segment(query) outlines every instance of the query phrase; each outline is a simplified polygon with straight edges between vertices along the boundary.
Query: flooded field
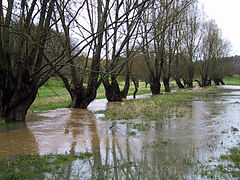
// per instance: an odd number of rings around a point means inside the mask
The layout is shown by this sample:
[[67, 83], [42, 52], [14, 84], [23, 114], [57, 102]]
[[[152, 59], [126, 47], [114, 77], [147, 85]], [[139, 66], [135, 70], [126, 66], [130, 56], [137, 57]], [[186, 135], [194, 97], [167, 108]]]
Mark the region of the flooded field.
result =
[[[240, 107], [240, 86], [224, 86], [228, 91], [219, 94], [215, 94], [204, 96], [198, 96], [193, 99], [183, 103], [187, 103], [191, 110], [185, 117], [179, 118], [174, 117], [166, 120], [164, 124], [154, 121], [148, 122], [150, 129], [146, 131], [139, 131], [133, 128], [133, 123], [142, 123], [142, 120], [130, 120], [106, 121], [101, 119], [104, 115], [95, 112], [114, 106], [119, 103], [109, 103], [105, 100], [96, 100], [89, 106], [88, 110], [72, 109], [61, 109], [31, 113], [27, 117], [26, 124], [19, 124], [19, 127], [6, 130], [0, 132], [0, 159], [10, 158], [22, 154], [44, 155], [47, 154], [62, 154], [76, 152], [90, 152], [94, 154], [93, 157], [86, 161], [80, 160], [75, 161], [64, 168], [64, 173], [58, 174], [45, 174], [45, 179], [113, 179], [193, 179], [201, 179], [200, 174], [196, 172], [197, 166], [202, 165], [214, 165], [217, 161], [212, 160], [227, 152], [229, 148], [237, 146], [240, 141]], [[150, 96], [148, 95], [139, 97], [142, 98]]]

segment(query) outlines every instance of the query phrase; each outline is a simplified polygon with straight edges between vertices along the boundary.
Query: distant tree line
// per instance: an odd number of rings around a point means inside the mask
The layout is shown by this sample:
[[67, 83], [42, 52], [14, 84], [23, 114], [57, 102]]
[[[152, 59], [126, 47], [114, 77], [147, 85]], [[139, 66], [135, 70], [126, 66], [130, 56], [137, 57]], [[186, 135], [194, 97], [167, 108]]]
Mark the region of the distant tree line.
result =
[[[7, 121], [24, 121], [28, 109], [35, 99], [39, 88], [52, 76], [59, 76], [63, 82], [72, 99], [71, 108], [86, 108], [96, 97], [98, 87], [103, 83], [108, 101], [120, 101], [127, 96], [131, 80], [133, 82], [137, 91], [139, 81], [144, 81], [150, 84], [151, 94], [160, 94], [161, 82], [163, 82], [165, 91], [170, 92], [170, 78], [174, 79], [179, 88], [192, 87], [195, 80], [202, 86], [209, 86], [213, 80], [217, 85], [223, 83], [222, 78], [226, 75], [231, 74], [227, 67], [231, 68], [232, 64], [226, 59], [230, 50], [230, 43], [223, 39], [220, 30], [213, 20], [206, 21], [198, 8], [197, 0], [80, 0], [10, 0], [4, 1], [0, 0], [0, 117]], [[125, 83], [122, 89], [119, 84], [119, 76], [121, 76]]]

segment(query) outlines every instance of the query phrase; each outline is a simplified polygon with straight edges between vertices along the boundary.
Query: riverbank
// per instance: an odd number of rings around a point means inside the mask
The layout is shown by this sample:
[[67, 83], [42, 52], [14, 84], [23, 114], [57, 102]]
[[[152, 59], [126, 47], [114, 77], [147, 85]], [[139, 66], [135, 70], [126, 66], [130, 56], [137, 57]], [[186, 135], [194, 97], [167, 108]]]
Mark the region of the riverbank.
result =
[[[65, 108], [69, 107], [71, 100], [69, 93], [67, 91], [64, 86], [62, 82], [59, 78], [51, 78], [50, 80], [39, 89], [36, 99], [28, 111], [28, 113], [30, 113], [34, 111], [49, 110], [55, 109], [58, 108]], [[224, 82], [228, 85], [240, 85], [240, 77], [238, 76], [234, 76], [230, 77], [223, 78]], [[137, 92], [138, 95], [151, 93], [149, 85], [148, 86], [148, 87], [145, 86], [145, 82], [140, 82], [138, 93]], [[97, 98], [95, 99], [102, 99], [106, 98], [105, 93], [105, 91], [103, 85], [101, 85], [98, 90], [97, 93]], [[135, 89], [133, 83], [132, 84], [131, 82], [129, 91], [128, 96], [132, 96]], [[170, 84], [171, 89], [174, 90], [178, 89], [174, 81], [171, 81]], [[165, 91], [164, 90], [163, 84], [161, 87], [161, 92]], [[121, 87], [124, 87], [124, 82], [120, 83]], [[194, 84], [195, 86], [198, 84]]]
[[[28, 114], [26, 123], [0, 132], [0, 159], [5, 159], [0, 169], [0, 179], [9, 173], [11, 177], [31, 177], [34, 171], [39, 170], [34, 177], [43, 177], [47, 179], [94, 179], [98, 178], [107, 179], [114, 177], [118, 179], [136, 178], [141, 179], [192, 179], [221, 178], [222, 171], [217, 170], [222, 167], [220, 162], [229, 158], [223, 165], [236, 163], [230, 159], [235, 159], [237, 151], [229, 150], [238, 147], [240, 137], [239, 110], [240, 105], [239, 101], [240, 87], [236, 86], [225, 86], [223, 90], [216, 87], [205, 88], [201, 90], [185, 90], [181, 92], [166, 93], [155, 97], [142, 100], [129, 100], [123, 103], [109, 103], [104, 99], [95, 100], [90, 106], [88, 110], [65, 108], [53, 110], [36, 112]], [[115, 121], [102, 113], [107, 109], [106, 113], [118, 108], [117, 116], [126, 106], [134, 113], [123, 120], [120, 115]], [[225, 176], [233, 180], [238, 168], [234, 165], [235, 170], [223, 169]], [[172, 116], [160, 116], [160, 105], [169, 108], [169, 112], [173, 112]], [[77, 158], [69, 161], [72, 157], [86, 152], [92, 155], [82, 159]], [[143, 108], [144, 104], [151, 107], [138, 115], [134, 108]], [[187, 109], [180, 115], [176, 117], [175, 110], [182, 106]], [[56, 161], [60, 162], [49, 166], [55, 159], [66, 159], [66, 162]], [[156, 117], [150, 115], [152, 111], [157, 111]], [[28, 169], [22, 168], [25, 164], [29, 164]], [[39, 163], [42, 168], [37, 168]]]
[[174, 116], [178, 117], [182, 117], [190, 110], [186, 103], [181, 103], [183, 102], [192, 99], [196, 96], [220, 93], [220, 90], [215, 87], [208, 87], [206, 88], [199, 88], [195, 90], [193, 89], [184, 90], [178, 91], [171, 93], [167, 93], [158, 95], [146, 100], [147, 99], [142, 99], [130, 100], [126, 102], [122, 107], [122, 105], [116, 106], [101, 113], [105, 113], [105, 119], [109, 120], [126, 119], [140, 119], [152, 121], [153, 120], [157, 120], [161, 121], [165, 118], [170, 118]]

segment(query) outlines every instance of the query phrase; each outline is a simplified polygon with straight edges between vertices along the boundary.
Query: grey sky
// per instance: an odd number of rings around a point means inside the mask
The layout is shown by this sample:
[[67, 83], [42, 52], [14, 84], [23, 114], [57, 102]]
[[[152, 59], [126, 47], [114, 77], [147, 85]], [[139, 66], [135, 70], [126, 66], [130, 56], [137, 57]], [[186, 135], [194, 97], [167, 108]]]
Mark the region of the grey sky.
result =
[[240, 0], [199, 0], [199, 2], [203, 5], [205, 13], [206, 13], [209, 19], [215, 19], [215, 21], [218, 26], [222, 31], [223, 37], [231, 42], [232, 46], [232, 50], [231, 55], [240, 55], [240, 9], [239, 11], [240, 5]]

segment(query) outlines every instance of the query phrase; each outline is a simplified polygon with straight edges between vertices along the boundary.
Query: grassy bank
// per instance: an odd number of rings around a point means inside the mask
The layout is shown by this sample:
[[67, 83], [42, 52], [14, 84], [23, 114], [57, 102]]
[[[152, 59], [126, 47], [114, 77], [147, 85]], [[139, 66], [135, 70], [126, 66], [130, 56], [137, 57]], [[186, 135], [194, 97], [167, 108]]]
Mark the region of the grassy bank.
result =
[[233, 75], [235, 76], [228, 77], [224, 77], [223, 80], [225, 84], [230, 85], [240, 85], [240, 75]]
[[[69, 105], [71, 101], [70, 95], [69, 94], [65, 88], [62, 81], [58, 78], [51, 78], [50, 80], [39, 89], [36, 100], [34, 102], [31, 106], [28, 112], [53, 109], [60, 108], [69, 107]], [[224, 78], [224, 82], [227, 84], [232, 85], [240, 85], [240, 77], [238, 76], [231, 76], [233, 77], [228, 77]], [[144, 82], [140, 82], [139, 90], [137, 94], [139, 95], [142, 94], [151, 93], [149, 86], [149, 84], [146, 88]], [[103, 85], [101, 85], [98, 90], [97, 93], [97, 99], [101, 99], [106, 98], [105, 95], [105, 91]], [[134, 90], [134, 85], [131, 83], [128, 95], [133, 95]], [[177, 89], [176, 85], [173, 80], [170, 83], [171, 89]], [[120, 85], [123, 89], [124, 84], [125, 83], [120, 83]], [[161, 87], [162, 87], [161, 91], [165, 91], [164, 90], [163, 84]]]
[[[57, 78], [51, 78], [50, 80], [39, 89], [37, 96], [34, 102], [31, 106], [28, 112], [38, 111], [43, 110], [47, 110], [59, 108], [69, 107], [71, 100], [69, 93], [68, 93], [63, 84], [61, 80]], [[139, 88], [139, 90], [137, 94], [142, 94], [151, 93], [149, 86], [145, 88], [145, 83], [141, 81]], [[102, 99], [106, 98], [105, 94], [105, 90], [102, 84], [98, 89], [97, 94], [97, 98], [95, 99]], [[133, 95], [133, 93], [135, 89], [133, 84], [131, 82], [128, 96]], [[122, 82], [119, 86], [123, 88], [124, 84]]]
[[133, 119], [156, 120], [161, 120], [164, 118], [170, 118], [175, 115], [176, 117], [180, 117], [185, 115], [185, 113], [189, 111], [189, 107], [187, 107], [187, 104], [183, 103], [178, 103], [187, 100], [194, 97], [194, 96], [202, 94], [214, 93], [218, 93], [219, 91], [214, 88], [211, 87], [203, 89], [194, 91], [192, 90], [187, 90], [183, 92], [173, 93], [162, 94], [148, 99], [144, 99], [130, 100], [125, 103], [124, 106], [120, 105], [102, 112], [103, 113], [105, 114], [105, 119], [117, 120], [120, 119]]

